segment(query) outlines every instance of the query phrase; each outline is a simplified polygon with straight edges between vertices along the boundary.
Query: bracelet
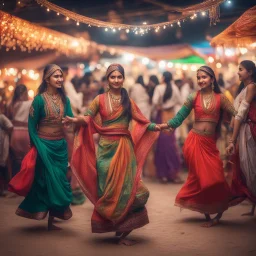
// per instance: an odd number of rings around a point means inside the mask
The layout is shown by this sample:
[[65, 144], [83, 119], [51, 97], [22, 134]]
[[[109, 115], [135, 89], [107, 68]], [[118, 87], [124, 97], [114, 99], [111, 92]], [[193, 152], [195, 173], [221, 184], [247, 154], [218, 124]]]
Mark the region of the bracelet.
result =
[[171, 128], [171, 125], [167, 122], [166, 121], [167, 127]]

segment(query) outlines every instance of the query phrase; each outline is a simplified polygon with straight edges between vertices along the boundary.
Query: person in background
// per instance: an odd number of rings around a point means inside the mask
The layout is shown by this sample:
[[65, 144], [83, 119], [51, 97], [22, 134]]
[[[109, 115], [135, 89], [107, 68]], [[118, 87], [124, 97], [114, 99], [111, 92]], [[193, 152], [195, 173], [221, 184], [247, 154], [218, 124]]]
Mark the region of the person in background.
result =
[[5, 196], [4, 192], [5, 188], [8, 183], [8, 172], [7, 163], [9, 152], [9, 138], [13, 128], [13, 125], [9, 119], [0, 111], [0, 196]]
[[150, 120], [151, 114], [151, 109], [150, 98], [148, 94], [147, 89], [145, 85], [144, 80], [142, 75], [139, 75], [137, 79], [135, 84], [130, 89], [130, 98], [134, 100], [134, 101], [137, 105], [141, 111], [144, 116], [149, 120]]
[[10, 105], [8, 107], [9, 117], [12, 122], [14, 127], [12, 132], [10, 146], [12, 170], [12, 176], [16, 175], [20, 169], [22, 160], [29, 151], [30, 149], [30, 142], [28, 130], [28, 124], [29, 110], [33, 101], [28, 99], [28, 91], [26, 86], [22, 84], [16, 86]]
[[[155, 163], [157, 175], [159, 180], [164, 183], [169, 182], [178, 183], [182, 183], [179, 173], [181, 169], [181, 161], [176, 141], [175, 133], [166, 133], [162, 132], [157, 141], [155, 151]], [[175, 115], [175, 107], [181, 104], [181, 98], [179, 90], [177, 86], [172, 83], [172, 74], [167, 71], [163, 73], [162, 83], [155, 88], [153, 97], [152, 101], [153, 105], [158, 111], [156, 119], [156, 123], [165, 123]]]

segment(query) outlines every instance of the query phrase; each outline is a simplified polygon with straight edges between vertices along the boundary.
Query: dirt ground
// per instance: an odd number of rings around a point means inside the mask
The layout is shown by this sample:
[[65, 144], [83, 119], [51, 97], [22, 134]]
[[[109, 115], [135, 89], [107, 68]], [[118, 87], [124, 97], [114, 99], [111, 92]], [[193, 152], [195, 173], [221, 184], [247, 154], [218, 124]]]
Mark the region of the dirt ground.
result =
[[88, 200], [84, 205], [72, 207], [73, 213], [73, 218], [65, 222], [59, 222], [58, 224], [64, 230], [48, 232], [46, 228], [48, 224], [46, 220], [40, 221], [30, 220], [16, 216], [14, 213], [17, 206], [22, 199], [21, 197], [11, 198], [0, 198], [0, 255], [3, 256], [72, 256], [112, 256], [116, 255], [127, 256], [146, 256], [155, 255], [160, 256], [164, 255], [181, 256], [186, 255], [220, 256], [225, 255], [234, 256], [238, 255], [249, 256], [256, 255], [256, 217], [241, 217], [241, 214], [248, 211], [250, 207], [247, 203], [231, 208], [224, 214], [221, 225], [210, 228], [203, 228], [199, 226], [204, 222], [203, 216], [198, 213], [187, 210], [181, 210], [177, 207], [173, 206], [175, 196], [182, 185], [164, 184], [159, 184], [156, 182], [148, 181], [146, 183], [151, 193], [151, 195], [147, 206], [150, 219], [150, 224], [132, 233], [130, 238], [137, 239], [139, 243], [132, 247], [121, 246], [116, 244], [117, 241], [113, 233], [103, 234], [92, 234], [90, 228], [90, 219], [93, 209], [91, 204]]

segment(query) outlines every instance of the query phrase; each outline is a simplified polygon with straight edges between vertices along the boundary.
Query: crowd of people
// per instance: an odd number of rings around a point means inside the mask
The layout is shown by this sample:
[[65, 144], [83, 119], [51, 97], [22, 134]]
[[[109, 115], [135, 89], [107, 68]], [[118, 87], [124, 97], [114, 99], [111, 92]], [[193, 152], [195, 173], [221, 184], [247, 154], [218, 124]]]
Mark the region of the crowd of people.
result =
[[[26, 85], [17, 85], [12, 98], [5, 111], [0, 116], [1, 193], [3, 194], [10, 177], [9, 190], [25, 197], [15, 213], [20, 216], [35, 219], [44, 219], [49, 212], [48, 230], [60, 229], [53, 224], [54, 217], [66, 220], [72, 217], [70, 203], [81, 204], [85, 199], [84, 194], [94, 205], [92, 220], [92, 231], [96, 233], [116, 232], [120, 244], [133, 245], [133, 241], [126, 239], [130, 232], [147, 224], [149, 220], [145, 206], [150, 193], [143, 182], [143, 177], [155, 177], [162, 183], [183, 183], [181, 171], [185, 166], [188, 171], [188, 177], [174, 201], [176, 206], [204, 213], [207, 222], [202, 226], [210, 227], [218, 224], [224, 211], [246, 199], [250, 200], [253, 206], [250, 215], [254, 214], [256, 199], [256, 173], [255, 169], [256, 137], [256, 67], [252, 61], [244, 61], [240, 63], [238, 73], [241, 83], [233, 106], [231, 93], [225, 89], [222, 75], [217, 79], [213, 70], [206, 65], [198, 69], [196, 78], [199, 90], [196, 89], [191, 78], [180, 79], [173, 81], [172, 72], [165, 71], [160, 78], [153, 74], [146, 85], [141, 74], [135, 83], [126, 90], [123, 86], [126, 77], [123, 67], [118, 64], [110, 64], [104, 77], [98, 81], [90, 73], [81, 78], [69, 79], [68, 68], [50, 64], [44, 69], [43, 80], [33, 101], [28, 100]], [[232, 179], [229, 185], [223, 171], [228, 165], [232, 171]]]

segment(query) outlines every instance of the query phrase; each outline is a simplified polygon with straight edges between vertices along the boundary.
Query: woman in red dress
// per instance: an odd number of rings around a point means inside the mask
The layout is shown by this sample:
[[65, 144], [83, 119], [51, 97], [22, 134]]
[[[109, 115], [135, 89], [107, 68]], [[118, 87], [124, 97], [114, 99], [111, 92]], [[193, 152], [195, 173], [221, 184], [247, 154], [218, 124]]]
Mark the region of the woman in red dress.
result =
[[[222, 117], [222, 113], [224, 110], [235, 116], [235, 111], [232, 105], [228, 100], [221, 92], [217, 83], [213, 70], [207, 66], [201, 66], [197, 72], [197, 81], [201, 91], [190, 94], [182, 107], [175, 117], [164, 124], [160, 128], [168, 128], [174, 129], [181, 125], [193, 108], [195, 112], [195, 122], [185, 142], [183, 150], [184, 154], [184, 158], [187, 164], [189, 171], [187, 180], [179, 192], [175, 201], [175, 205], [180, 207], [185, 208], [205, 214], [207, 221], [203, 226], [208, 227], [218, 224], [223, 212], [227, 210], [229, 201], [231, 196], [230, 190], [224, 176], [223, 164], [220, 158], [219, 152], [216, 146], [216, 140]], [[211, 220], [210, 214], [218, 214]]]

